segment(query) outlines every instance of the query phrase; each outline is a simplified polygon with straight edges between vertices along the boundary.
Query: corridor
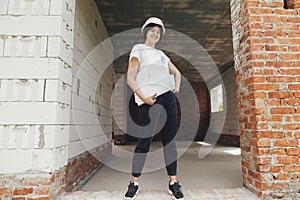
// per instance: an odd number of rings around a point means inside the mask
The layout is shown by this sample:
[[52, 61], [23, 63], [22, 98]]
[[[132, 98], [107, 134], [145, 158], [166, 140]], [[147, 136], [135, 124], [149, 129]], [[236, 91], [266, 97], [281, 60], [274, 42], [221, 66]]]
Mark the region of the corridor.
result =
[[[208, 156], [199, 160], [198, 153], [201, 145], [209, 145], [201, 143], [193, 142], [189, 149], [181, 156], [178, 163], [179, 179], [185, 193], [186, 199], [240, 199], [258, 199], [246, 190], [242, 188], [242, 178], [241, 165], [240, 148], [218, 145], [216, 145]], [[122, 199], [125, 190], [126, 191], [129, 178], [129, 173], [112, 169], [106, 166], [102, 166], [100, 170], [93, 176], [76, 192], [67, 193], [63, 199], [68, 200], [78, 199], [95, 200], [106, 200]], [[161, 199], [171, 199], [167, 192], [167, 185], [168, 179], [164, 168], [156, 171], [143, 174], [140, 181], [140, 193], [137, 199], [144, 199], [148, 200]], [[155, 151], [162, 147], [160, 142], [152, 142], [151, 151]], [[124, 150], [132, 152], [134, 148], [134, 145], [119, 146]], [[124, 168], [131, 163], [120, 163]], [[113, 155], [110, 162], [114, 162], [117, 157]], [[113, 152], [118, 155], [118, 148], [114, 148]], [[183, 149], [178, 144], [179, 151]]]

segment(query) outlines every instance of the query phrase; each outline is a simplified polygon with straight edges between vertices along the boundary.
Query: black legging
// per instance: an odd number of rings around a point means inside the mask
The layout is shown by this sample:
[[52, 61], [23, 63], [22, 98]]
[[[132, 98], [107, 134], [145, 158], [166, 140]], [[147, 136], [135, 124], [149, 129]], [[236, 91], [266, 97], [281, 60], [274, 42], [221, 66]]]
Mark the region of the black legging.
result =
[[[171, 92], [167, 92], [157, 97], [155, 104], [159, 104], [165, 109], [167, 116], [165, 124], [162, 130], [162, 143], [164, 147], [163, 149], [164, 153], [164, 157], [167, 173], [170, 176], [175, 176], [177, 173], [177, 148], [175, 142], [175, 136], [177, 132], [177, 125], [176, 96]], [[139, 135], [136, 147], [134, 152], [132, 164], [132, 176], [137, 177], [141, 175], [143, 169], [147, 154], [150, 148], [151, 143], [156, 130], [157, 125], [161, 118], [161, 113], [159, 110], [152, 118], [154, 126], [149, 127], [145, 129], [145, 127], [140, 128]], [[149, 111], [151, 106], [147, 104], [144, 104], [139, 107], [139, 118], [141, 126], [147, 126], [150, 122]]]

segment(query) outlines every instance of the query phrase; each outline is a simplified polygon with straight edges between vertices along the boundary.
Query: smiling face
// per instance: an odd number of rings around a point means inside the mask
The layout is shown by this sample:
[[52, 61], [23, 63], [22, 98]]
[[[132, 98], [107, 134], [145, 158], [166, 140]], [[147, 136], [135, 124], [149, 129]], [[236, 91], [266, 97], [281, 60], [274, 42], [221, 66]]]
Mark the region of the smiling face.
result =
[[158, 26], [155, 26], [153, 27], [147, 32], [146, 37], [146, 41], [148, 40], [150, 42], [155, 44], [159, 41], [161, 36], [160, 29]]

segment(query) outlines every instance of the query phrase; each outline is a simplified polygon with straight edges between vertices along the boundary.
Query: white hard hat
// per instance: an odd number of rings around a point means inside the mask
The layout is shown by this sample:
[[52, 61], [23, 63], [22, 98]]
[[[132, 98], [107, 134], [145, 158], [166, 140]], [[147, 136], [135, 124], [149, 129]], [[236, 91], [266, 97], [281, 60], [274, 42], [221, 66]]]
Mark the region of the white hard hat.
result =
[[141, 33], [143, 34], [144, 28], [148, 25], [152, 23], [155, 24], [160, 25], [162, 27], [163, 31], [162, 35], [166, 34], [165, 33], [165, 28], [163, 23], [162, 20], [156, 17], [150, 17], [149, 20], [148, 18], [144, 24], [141, 29]]

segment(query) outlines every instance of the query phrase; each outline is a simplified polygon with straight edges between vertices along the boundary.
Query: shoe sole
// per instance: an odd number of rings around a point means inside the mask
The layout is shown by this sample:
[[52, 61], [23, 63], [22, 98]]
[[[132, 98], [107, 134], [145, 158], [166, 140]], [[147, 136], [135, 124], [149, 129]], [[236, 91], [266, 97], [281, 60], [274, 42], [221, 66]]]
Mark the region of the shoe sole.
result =
[[171, 190], [168, 190], [168, 192], [172, 197], [174, 200], [184, 200], [184, 198], [181, 198], [177, 199], [173, 194]]
[[136, 196], [130, 197], [125, 197], [125, 200], [134, 200], [138, 194], [139, 192], [139, 191], [138, 189], [135, 195]]

